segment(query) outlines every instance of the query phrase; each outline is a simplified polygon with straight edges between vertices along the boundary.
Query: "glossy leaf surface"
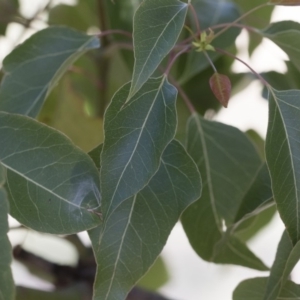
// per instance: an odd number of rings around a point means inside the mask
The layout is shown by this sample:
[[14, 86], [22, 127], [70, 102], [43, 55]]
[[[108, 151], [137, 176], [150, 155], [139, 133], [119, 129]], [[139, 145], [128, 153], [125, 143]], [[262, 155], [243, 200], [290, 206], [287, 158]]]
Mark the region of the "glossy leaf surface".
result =
[[25, 116], [10, 114], [0, 112], [0, 139], [4, 143], [0, 150], [0, 162], [8, 169], [7, 176], [11, 213], [15, 218], [23, 224], [38, 231], [61, 234], [72, 233], [96, 227], [100, 222], [98, 216], [91, 212], [100, 208], [99, 177], [98, 172], [88, 155], [75, 146], [62, 134]]
[[264, 30], [259, 32], [264, 36], [268, 38], [278, 45], [282, 50], [286, 52], [290, 59], [300, 71], [300, 24], [296, 22], [292, 21], [282, 21], [280, 22], [274, 23]]
[[300, 119], [300, 91], [295, 90], [285, 91], [278, 91], [274, 90], [270, 92], [269, 105], [269, 120], [266, 144], [266, 157], [271, 176], [274, 198], [280, 215], [294, 244], [300, 239], [300, 197], [299, 193], [300, 187], [300, 165], [299, 156], [300, 132], [295, 123]]
[[137, 281], [144, 275], [160, 253], [174, 225], [185, 208], [194, 201], [199, 198], [201, 190], [201, 181], [199, 173], [195, 164], [178, 142], [172, 141], [163, 153], [160, 167], [147, 186], [137, 194], [122, 202], [106, 220], [103, 226], [89, 231], [97, 261], [98, 269], [95, 284], [94, 300], [123, 299]]
[[[233, 293], [233, 300], [261, 300], [263, 299], [266, 286], [268, 278], [263, 277], [257, 278], [248, 279], [240, 283]], [[295, 300], [299, 299], [300, 295], [300, 286], [291, 281], [287, 281], [280, 294], [277, 300]]]
[[7, 235], [9, 229], [8, 224], [8, 216], [9, 208], [7, 199], [5, 191], [3, 188], [4, 180], [4, 168], [0, 165], [0, 246], [1, 244], [0, 251], [0, 300], [14, 300], [15, 290], [14, 283], [11, 270], [10, 265], [12, 261], [12, 248]]
[[228, 226], [233, 223], [236, 214], [246, 194], [250, 189], [261, 165], [261, 161], [253, 145], [247, 137], [236, 128], [215, 122], [207, 121], [195, 113], [190, 119], [188, 126], [187, 148], [188, 152], [197, 164], [203, 180], [203, 190], [202, 197], [188, 208], [183, 215], [182, 220], [183, 225], [191, 244], [196, 252], [205, 260], [223, 263], [235, 263], [250, 267], [261, 269], [266, 269], [262, 262], [253, 255], [239, 240], [234, 237], [226, 236], [222, 229], [222, 221], [224, 218]]
[[63, 74], [74, 61], [88, 50], [99, 47], [99, 40], [94, 36], [89, 36], [66, 27], [49, 27], [49, 28], [39, 31], [10, 53], [4, 60], [3, 65], [5, 76], [1, 84], [0, 91], [0, 111], [22, 114], [32, 117], [36, 117], [40, 110], [48, 94]]
[[144, 187], [157, 170], [159, 166], [162, 153], [165, 148], [175, 135], [177, 120], [175, 104], [177, 93], [176, 89], [168, 83], [165, 77], [150, 79], [148, 81], [138, 93], [125, 104], [129, 91], [130, 83], [123, 86], [115, 95], [105, 114], [105, 137], [103, 149], [101, 156], [101, 176], [102, 208], [104, 215], [108, 215], [127, 198], [132, 196]]
[[183, 27], [188, 6], [187, 4], [177, 0], [145, 0], [139, 7], [134, 16], [134, 29], [133, 33], [135, 61], [132, 84], [129, 97], [131, 97], [137, 92], [153, 73], [166, 55], [168, 54], [175, 44]]
[[278, 297], [290, 274], [295, 266], [298, 262], [300, 258], [300, 241], [293, 247], [292, 241], [285, 230], [280, 241], [278, 248], [275, 260], [271, 270], [270, 275], [266, 287], [266, 291], [264, 295], [264, 300], [274, 300], [278, 299]]

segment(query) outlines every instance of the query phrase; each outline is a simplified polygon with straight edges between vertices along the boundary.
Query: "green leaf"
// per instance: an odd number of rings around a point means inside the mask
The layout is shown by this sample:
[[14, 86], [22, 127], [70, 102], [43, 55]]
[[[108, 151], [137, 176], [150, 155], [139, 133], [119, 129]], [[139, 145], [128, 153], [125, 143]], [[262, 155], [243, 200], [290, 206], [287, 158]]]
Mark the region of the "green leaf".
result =
[[139, 7], [134, 16], [134, 33], [133, 31], [135, 62], [132, 83], [129, 94], [129, 98], [139, 91], [139, 90], [157, 68], [163, 59], [170, 51], [174, 46], [183, 27], [188, 6], [187, 4], [177, 0], [145, 0]]
[[266, 287], [266, 291], [263, 300], [274, 300], [278, 299], [278, 297], [290, 274], [295, 266], [298, 262], [300, 258], [300, 242], [293, 246], [292, 242], [287, 232], [285, 230], [280, 241], [278, 248], [275, 260], [271, 270], [270, 276], [267, 283]]
[[300, 118], [300, 104], [299, 99], [300, 95], [300, 91], [296, 90], [282, 91], [271, 90], [269, 102], [269, 120], [266, 144], [266, 158], [271, 177], [274, 197], [279, 213], [294, 244], [300, 239], [300, 197], [299, 193], [300, 185], [300, 169], [299, 152], [300, 132], [297, 125]]
[[182, 220], [183, 225], [191, 244], [194, 249], [203, 259], [220, 263], [229, 263], [238, 264], [262, 270], [266, 268], [263, 263], [250, 252], [244, 244], [234, 237], [224, 233], [222, 229], [222, 223], [225, 219], [227, 226], [232, 224], [243, 200], [252, 186], [261, 165], [261, 161], [255, 148], [245, 134], [233, 127], [219, 123], [204, 120], [199, 115], [195, 114], [190, 119], [188, 125], [187, 150], [197, 164], [203, 179], [203, 190], [202, 197], [188, 208], [183, 215]]
[[250, 216], [257, 213], [257, 211], [264, 210], [266, 206], [273, 205], [273, 197], [270, 176], [266, 165], [264, 162], [258, 170], [257, 175], [255, 176], [253, 181], [247, 192], [246, 192], [238, 211], [235, 217], [234, 223], [241, 221], [246, 215]]
[[108, 216], [115, 209], [126, 199], [134, 195], [145, 186], [157, 170], [159, 166], [162, 153], [165, 148], [175, 135], [177, 120], [175, 103], [177, 94], [176, 88], [169, 84], [165, 76], [159, 78], [151, 79], [141, 88], [139, 92], [126, 103], [129, 91], [130, 83], [122, 87], [115, 95], [105, 114], [105, 123], [104, 125], [105, 137], [103, 149], [101, 156], [101, 174], [102, 210], [104, 214]]
[[[233, 300], [262, 300], [263, 298], [268, 278], [262, 277], [260, 278], [256, 278], [248, 279], [240, 283], [233, 293]], [[280, 294], [277, 300], [298, 300], [300, 296], [300, 286], [291, 281], [287, 281]]]
[[27, 115], [32, 117], [36, 117], [40, 110], [48, 94], [71, 64], [86, 51], [99, 47], [99, 42], [97, 37], [93, 36], [89, 36], [66, 27], [50, 27], [35, 34], [14, 50], [6, 57], [3, 63], [3, 67], [6, 74], [1, 84], [0, 91], [0, 111]]
[[183, 210], [200, 196], [201, 186], [201, 180], [196, 165], [178, 142], [174, 141], [168, 145], [162, 156], [160, 167], [147, 186], [137, 194], [122, 202], [106, 220], [103, 226], [89, 231], [98, 266], [97, 277], [96, 275], [94, 300], [125, 299], [126, 295], [135, 284], [148, 270], [162, 250], [171, 231]]
[[99, 145], [93, 149], [88, 153], [91, 158], [93, 161], [98, 170], [100, 171], [100, 156], [103, 148], [103, 144], [101, 144]]
[[289, 6], [293, 6], [300, 5], [300, 1], [298, 0], [270, 0], [269, 3], [277, 5]]
[[0, 149], [0, 162], [8, 169], [7, 176], [7, 183], [12, 216], [25, 225], [38, 231], [60, 234], [68, 234], [92, 228], [99, 224], [100, 220], [97, 214], [100, 205], [99, 176], [98, 172], [89, 156], [76, 147], [62, 134], [28, 117], [0, 112], [0, 139], [4, 144]]
[[[256, 28], [263, 28], [269, 25], [274, 7], [274, 6], [269, 5], [267, 6], [259, 9], [253, 12], [247, 16], [243, 19], [243, 23], [249, 26], [252, 26]], [[241, 13], [246, 13], [252, 9], [259, 6], [263, 3], [261, 0], [253, 0], [249, 1], [241, 0], [234, 0], [235, 3], [237, 3], [241, 10]], [[261, 43], [262, 39], [262, 37], [261, 37], [254, 32], [248, 31], [249, 36], [250, 34], [249, 45], [249, 50], [250, 54], [254, 51], [257, 46]]]
[[8, 224], [8, 216], [9, 208], [5, 191], [2, 187], [4, 183], [4, 169], [0, 164], [0, 246], [1, 244], [0, 251], [0, 300], [14, 300], [15, 296], [15, 290], [14, 283], [10, 266], [12, 261], [12, 248], [7, 235], [9, 229]]
[[[201, 30], [207, 29], [214, 25], [232, 22], [237, 19], [240, 15], [238, 8], [235, 4], [230, 1], [226, 0], [193, 0], [192, 3], [197, 13], [198, 19], [200, 23]], [[203, 53], [193, 51], [188, 54], [186, 66], [180, 80], [183, 84], [198, 73], [210, 66], [209, 62]], [[213, 46], [221, 48], [226, 48], [234, 44], [236, 38], [240, 32], [240, 29], [236, 28], [232, 28], [212, 42]], [[219, 53], [210, 51], [209, 54], [210, 58], [214, 61], [221, 55]], [[193, 17], [194, 16], [190, 15], [191, 22], [194, 24]], [[196, 27], [193, 28], [196, 30]]]
[[292, 62], [294, 63], [298, 70], [300, 70], [300, 23], [295, 22], [291, 21], [283, 21], [281, 22], [274, 23], [265, 29], [261, 31], [259, 31], [264, 37], [268, 38], [278, 45], [282, 50], [286, 52]]

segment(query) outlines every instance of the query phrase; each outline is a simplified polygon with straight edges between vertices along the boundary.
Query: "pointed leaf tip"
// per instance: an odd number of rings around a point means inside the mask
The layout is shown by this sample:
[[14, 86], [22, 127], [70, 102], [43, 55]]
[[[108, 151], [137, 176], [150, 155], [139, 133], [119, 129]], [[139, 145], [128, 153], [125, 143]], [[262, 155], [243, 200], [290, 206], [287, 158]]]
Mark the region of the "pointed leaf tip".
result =
[[271, 4], [278, 5], [289, 6], [293, 6], [300, 5], [300, 0], [270, 0], [269, 3]]
[[226, 108], [227, 108], [230, 97], [231, 89], [231, 83], [229, 78], [225, 75], [217, 73], [214, 73], [211, 77], [209, 81], [210, 86], [212, 91], [219, 102]]

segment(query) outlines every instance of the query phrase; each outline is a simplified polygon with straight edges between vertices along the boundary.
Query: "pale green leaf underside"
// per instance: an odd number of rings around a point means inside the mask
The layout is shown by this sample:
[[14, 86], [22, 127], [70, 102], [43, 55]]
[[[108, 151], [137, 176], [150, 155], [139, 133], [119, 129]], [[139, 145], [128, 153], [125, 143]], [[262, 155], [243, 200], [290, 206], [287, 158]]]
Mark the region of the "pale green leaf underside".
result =
[[300, 239], [300, 197], [299, 193], [300, 187], [300, 131], [297, 125], [300, 119], [300, 91], [296, 90], [284, 91], [278, 91], [274, 90], [270, 93], [269, 106], [269, 120], [266, 144], [266, 158], [271, 177], [274, 197], [279, 213], [294, 244]]
[[96, 214], [90, 212], [89, 210], [98, 209], [100, 205], [99, 178], [98, 171], [89, 156], [73, 145], [68, 138], [56, 131], [28, 117], [0, 112], [0, 139], [3, 143], [0, 149], [0, 161], [7, 169], [7, 184], [12, 215], [23, 224], [38, 231], [61, 234], [72, 233], [92, 228], [98, 225], [100, 221]]
[[175, 44], [183, 27], [188, 6], [187, 4], [177, 0], [144, 0], [136, 12], [134, 18], [134, 28], [133, 32], [135, 61], [133, 75], [132, 85], [130, 91], [129, 97], [131, 97], [138, 91], [154, 72], [163, 59], [169, 52]]
[[182, 220], [183, 225], [190, 242], [194, 249], [203, 259], [220, 263], [232, 263], [263, 270], [267, 269], [262, 262], [252, 253], [248, 250], [246, 246], [233, 236], [228, 236], [222, 231], [221, 220], [225, 219], [228, 225], [232, 224], [239, 209], [248, 191], [250, 191], [254, 181], [261, 166], [261, 160], [253, 145], [247, 137], [236, 128], [219, 123], [205, 120], [195, 113], [190, 119], [188, 126], [187, 149], [189, 153], [197, 164], [203, 180], [203, 188], [202, 197], [188, 208], [183, 215]]
[[11, 270], [10, 265], [12, 261], [12, 249], [8, 238], [7, 233], [9, 229], [8, 224], [8, 216], [9, 208], [5, 191], [2, 187], [3, 182], [2, 178], [4, 178], [4, 169], [0, 164], [0, 246], [0, 300], [14, 300], [15, 290], [14, 283]]
[[90, 36], [66, 27], [51, 27], [42, 30], [35, 34], [14, 50], [6, 57], [3, 63], [3, 68], [5, 75], [2, 81], [0, 89], [0, 111], [27, 115], [33, 117], [37, 116], [48, 94], [63, 74], [73, 62], [88, 50], [100, 47], [98, 37]]
[[106, 112], [104, 125], [105, 135], [103, 150], [101, 154], [101, 180], [102, 202], [102, 209], [104, 216], [108, 215], [124, 200], [134, 195], [145, 186], [157, 170], [159, 166], [162, 153], [166, 146], [174, 138], [177, 123], [176, 106], [175, 106], [177, 91], [173, 86], [168, 83], [166, 77], [159, 77], [161, 78], [149, 79], [147, 82], [131, 100], [125, 104], [129, 91], [130, 83], [122, 87], [114, 96], [111, 103]]
[[263, 36], [268, 38], [278, 45], [282, 50], [286, 52], [290, 59], [300, 71], [300, 23], [295, 22], [291, 21], [281, 21], [283, 22], [274, 23], [264, 30], [259, 31]]
[[148, 270], [162, 250], [171, 231], [183, 210], [200, 196], [201, 190], [201, 181], [199, 173], [195, 164], [178, 142], [172, 141], [167, 147], [163, 154], [160, 167], [147, 186], [137, 194], [123, 202], [107, 219], [103, 226], [89, 231], [98, 265], [94, 289], [95, 289], [94, 300], [114, 300], [125, 299], [126, 295], [134, 285]]
[[[262, 300], [264, 296], [265, 291], [268, 278], [266, 277], [261, 277], [257, 278], [248, 279], [240, 283], [233, 293], [233, 300]], [[277, 299], [278, 300], [298, 300], [300, 296], [300, 286], [291, 281], [287, 281]]]
[[274, 300], [278, 299], [278, 297], [288, 278], [293, 269], [298, 262], [300, 258], [300, 241], [293, 247], [292, 241], [285, 230], [280, 241], [278, 248], [275, 260], [271, 270], [270, 275], [266, 287], [266, 291], [264, 295], [264, 300]]

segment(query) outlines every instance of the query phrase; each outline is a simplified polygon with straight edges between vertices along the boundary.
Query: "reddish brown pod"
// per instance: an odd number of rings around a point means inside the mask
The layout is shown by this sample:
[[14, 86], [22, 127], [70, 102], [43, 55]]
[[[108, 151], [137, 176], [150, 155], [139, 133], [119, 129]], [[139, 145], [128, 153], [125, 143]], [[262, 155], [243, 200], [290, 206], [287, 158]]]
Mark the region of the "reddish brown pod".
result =
[[209, 81], [210, 87], [215, 96], [222, 105], [226, 108], [227, 108], [230, 97], [231, 91], [231, 83], [229, 78], [225, 75], [217, 73], [214, 73], [211, 77]]

